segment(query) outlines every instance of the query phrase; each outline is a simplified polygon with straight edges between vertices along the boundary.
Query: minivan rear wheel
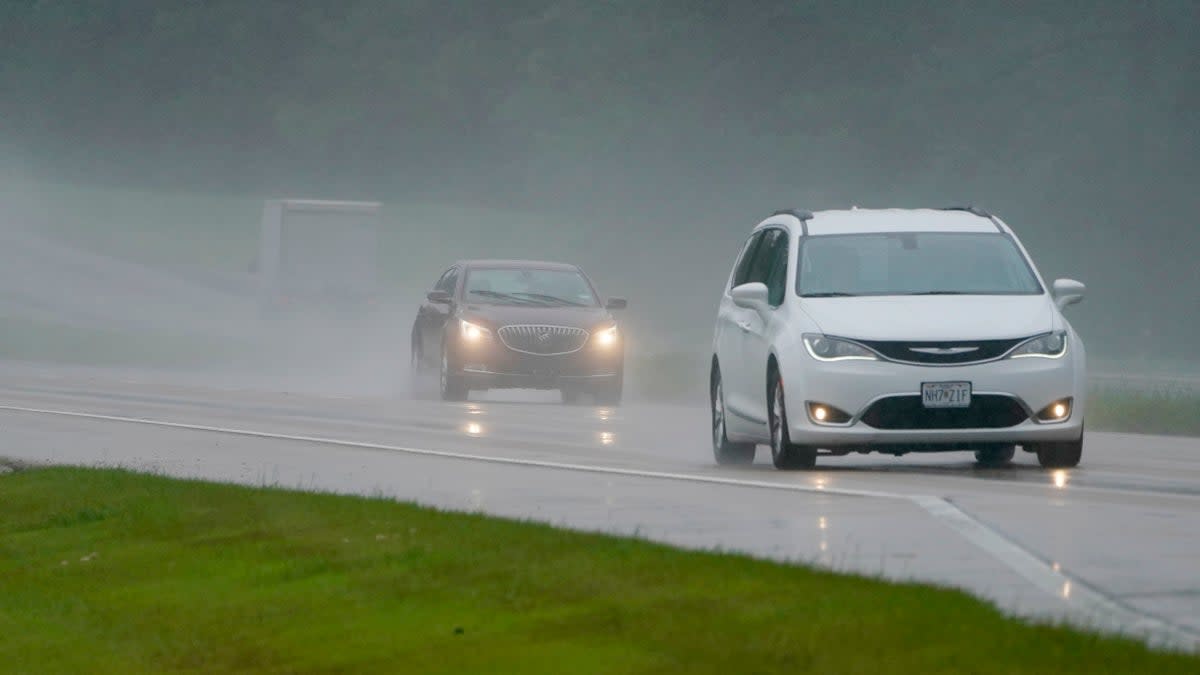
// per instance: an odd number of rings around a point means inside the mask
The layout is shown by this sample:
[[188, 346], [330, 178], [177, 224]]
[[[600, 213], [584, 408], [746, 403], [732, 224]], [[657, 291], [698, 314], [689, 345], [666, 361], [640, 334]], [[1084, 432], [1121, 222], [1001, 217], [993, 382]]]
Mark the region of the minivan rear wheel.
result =
[[756, 447], [755, 443], [733, 442], [728, 439], [726, 431], [726, 414], [723, 395], [723, 386], [719, 369], [714, 368], [711, 380], [710, 395], [712, 419], [712, 442], [714, 458], [718, 465], [745, 465], [753, 463], [756, 452]]
[[975, 451], [975, 456], [977, 464], [984, 467], [996, 467], [1008, 465], [1015, 455], [1015, 445], [1011, 444], [1001, 444], [994, 447], [983, 448]]

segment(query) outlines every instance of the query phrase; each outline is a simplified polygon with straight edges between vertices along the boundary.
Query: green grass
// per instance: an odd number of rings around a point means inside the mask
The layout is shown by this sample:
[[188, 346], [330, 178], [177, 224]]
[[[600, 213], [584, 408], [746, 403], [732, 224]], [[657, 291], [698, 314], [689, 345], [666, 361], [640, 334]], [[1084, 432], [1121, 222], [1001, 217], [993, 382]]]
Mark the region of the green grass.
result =
[[1200, 392], [1171, 390], [1143, 392], [1107, 388], [1093, 390], [1090, 395], [1087, 414], [1089, 427], [1101, 430], [1137, 433], [1200, 436]]
[[0, 671], [120, 673], [185, 671], [516, 673], [656, 672], [997, 673], [1198, 672], [1200, 659], [1151, 651], [1140, 644], [1057, 627], [1025, 625], [960, 592], [915, 585], [899, 585], [726, 555], [682, 551], [640, 541], [573, 532], [474, 515], [437, 512], [389, 501], [190, 482], [112, 470], [58, 468], [16, 471], [0, 478]]

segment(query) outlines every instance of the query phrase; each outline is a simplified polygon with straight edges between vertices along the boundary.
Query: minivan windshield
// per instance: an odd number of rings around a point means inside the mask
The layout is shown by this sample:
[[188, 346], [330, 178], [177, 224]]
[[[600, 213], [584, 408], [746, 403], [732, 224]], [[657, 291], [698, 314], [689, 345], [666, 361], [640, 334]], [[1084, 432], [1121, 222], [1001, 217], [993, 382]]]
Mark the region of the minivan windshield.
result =
[[1025, 257], [1010, 237], [1002, 233], [903, 232], [893, 233], [809, 236], [801, 240], [796, 292], [803, 297], [834, 297], [880, 295], [946, 295], [969, 294], [1006, 295], [1041, 294], [1043, 290]]
[[475, 304], [536, 306], [567, 306], [594, 307], [598, 305], [598, 301], [588, 281], [578, 271], [572, 270], [532, 268], [470, 268], [467, 273], [464, 289], [465, 301]]

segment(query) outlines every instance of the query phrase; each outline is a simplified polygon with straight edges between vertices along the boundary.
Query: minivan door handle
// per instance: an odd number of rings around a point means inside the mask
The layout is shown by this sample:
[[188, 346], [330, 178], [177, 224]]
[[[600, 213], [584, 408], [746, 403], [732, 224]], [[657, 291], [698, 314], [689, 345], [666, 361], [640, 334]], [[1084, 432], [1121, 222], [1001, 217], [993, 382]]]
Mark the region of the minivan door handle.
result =
[[736, 323], [738, 327], [742, 332], [749, 332], [752, 326], [751, 322], [747, 321], [740, 321]]

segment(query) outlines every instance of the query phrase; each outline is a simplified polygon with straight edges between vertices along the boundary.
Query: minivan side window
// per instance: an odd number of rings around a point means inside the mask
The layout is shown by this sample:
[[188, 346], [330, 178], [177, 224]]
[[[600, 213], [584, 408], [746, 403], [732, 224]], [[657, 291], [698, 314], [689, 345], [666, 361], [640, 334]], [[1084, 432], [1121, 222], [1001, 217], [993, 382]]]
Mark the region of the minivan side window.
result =
[[768, 253], [771, 262], [764, 282], [768, 288], [768, 304], [772, 307], [779, 307], [783, 302], [786, 296], [786, 282], [788, 266], [789, 240], [787, 232], [783, 230], [775, 230], [776, 235]]
[[735, 266], [731, 287], [735, 287], [750, 282], [750, 277], [751, 265], [755, 258], [756, 252], [764, 232], [760, 231], [753, 234], [747, 241]]
[[768, 303], [773, 307], [781, 306], [786, 295], [786, 284], [788, 245], [788, 235], [784, 229], [772, 228], [760, 231], [761, 239], [750, 262], [744, 283], [755, 282], [762, 283], [768, 287]]

